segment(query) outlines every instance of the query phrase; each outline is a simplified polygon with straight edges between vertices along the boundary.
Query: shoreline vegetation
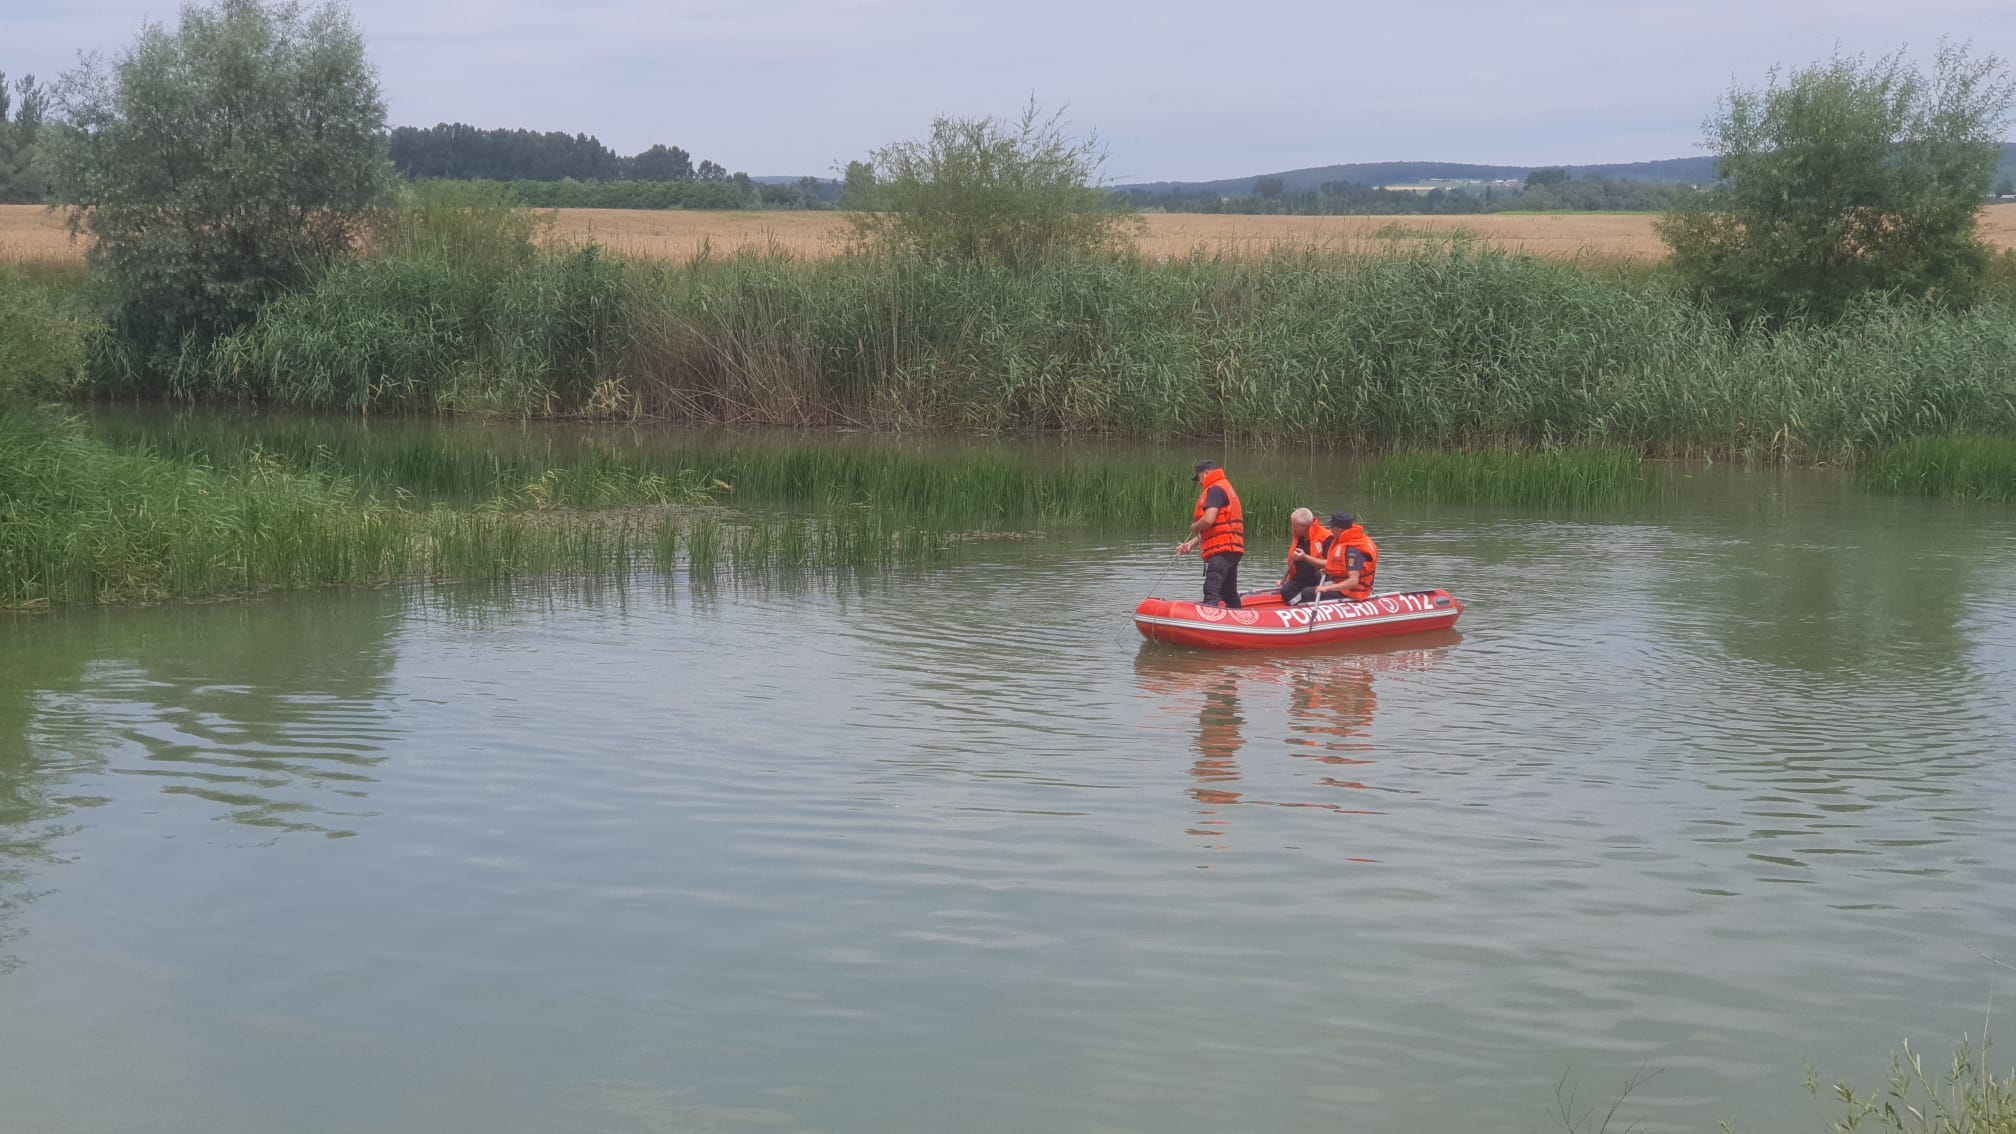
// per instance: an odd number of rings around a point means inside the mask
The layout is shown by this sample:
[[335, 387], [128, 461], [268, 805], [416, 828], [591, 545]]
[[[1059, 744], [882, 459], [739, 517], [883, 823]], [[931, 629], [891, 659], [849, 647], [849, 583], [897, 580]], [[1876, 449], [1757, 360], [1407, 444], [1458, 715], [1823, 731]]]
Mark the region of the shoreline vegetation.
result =
[[48, 398], [166, 399], [378, 414], [424, 412], [816, 427], [1115, 435], [1317, 445], [1344, 450], [1620, 447], [1651, 455], [1853, 463], [1917, 437], [2016, 436], [2016, 298], [1995, 294], [1966, 309], [1883, 297], [1862, 301], [1836, 322], [1734, 330], [1655, 273], [1592, 269], [1460, 242], [1414, 241], [1370, 253], [1152, 262], [1129, 256], [1061, 258], [1023, 269], [858, 254], [819, 262], [754, 252], [675, 265], [619, 259], [593, 244], [543, 251], [527, 236], [501, 248], [457, 239], [335, 264], [312, 284], [269, 301], [249, 325], [164, 357], [141, 357], [95, 324], [89, 279], [38, 280], [0, 268], [0, 339], [57, 345], [0, 350], [23, 394]]
[[[169, 359], [164, 387], [174, 401], [359, 415], [420, 414], [1195, 439], [1385, 455], [1366, 482], [1375, 494], [1571, 510], [1638, 498], [1650, 489], [1644, 458], [1721, 458], [1852, 465], [1864, 490], [2007, 502], [2016, 492], [2016, 300], [1993, 296], [1966, 310], [1875, 299], [1830, 324], [1735, 332], [1654, 274], [1598, 270], [1455, 242], [1417, 241], [1371, 253], [1152, 263], [1126, 256], [1058, 258], [1020, 270], [858, 253], [824, 262], [752, 253], [673, 266], [616, 259], [595, 246], [543, 249], [532, 214], [440, 205], [380, 232], [381, 248], [265, 305], [250, 325]], [[614, 459], [550, 466], [481, 454], [343, 452], [309, 420], [256, 438], [106, 438], [48, 413], [6, 409], [0, 463], [0, 608], [244, 595], [280, 588], [656, 569], [732, 575], [944, 562], [962, 540], [1060, 525], [1123, 528], [1188, 510], [1188, 484], [1166, 470], [1098, 468], [1048, 475], [998, 459], [955, 463], [821, 448], [716, 453], [649, 467]], [[91, 278], [0, 272], [0, 404], [74, 398], [160, 399], [164, 380], [104, 330]], [[1293, 506], [1273, 486], [1241, 483], [1256, 517]]]
[[[817, 190], [841, 205], [844, 237], [810, 257], [777, 243], [670, 259], [620, 253], [566, 231], [503, 182], [400, 181], [388, 157], [384, 104], [359, 30], [342, 9], [225, 0], [185, 8], [179, 29], [152, 28], [115, 60], [89, 55], [65, 81], [59, 114], [16, 116], [6, 130], [89, 243], [88, 269], [0, 267], [0, 606], [248, 593], [277, 587], [672, 565], [751, 571], [930, 561], [967, 539], [1069, 525], [1120, 529], [1188, 511], [1190, 485], [1166, 471], [1108, 465], [1042, 469], [967, 453], [939, 462], [818, 447], [712, 452], [647, 466], [616, 452], [555, 463], [493, 454], [338, 452], [323, 438], [114, 441], [31, 405], [109, 399], [369, 416], [430, 415], [1173, 440], [1380, 455], [1371, 490], [1440, 501], [1560, 509], [1600, 507], [1649, 492], [1646, 458], [1708, 458], [1856, 466], [1866, 489], [1996, 501], [2016, 495], [2016, 255], [1983, 241], [1980, 204], [2016, 92], [2001, 60], [1943, 44], [1928, 79], [1902, 57], [1836, 58], [1732, 93], [1710, 128], [1719, 182], [1681, 194], [1653, 229], [1673, 254], [1660, 262], [1539, 257], [1419, 218], [1367, 217], [1349, 242], [1154, 256], [1139, 244], [1150, 223], [1099, 185], [1105, 146], [1032, 103], [1016, 118], [936, 118], [925, 135], [881, 147]], [[505, 132], [488, 140], [718, 188], [738, 179], [671, 146], [620, 159], [589, 140]], [[443, 160], [476, 136], [454, 126], [402, 136], [414, 162]], [[1290, 502], [1273, 486], [1243, 481], [1249, 511], [1263, 525]], [[1853, 154], [1907, 154], [1872, 169]]]

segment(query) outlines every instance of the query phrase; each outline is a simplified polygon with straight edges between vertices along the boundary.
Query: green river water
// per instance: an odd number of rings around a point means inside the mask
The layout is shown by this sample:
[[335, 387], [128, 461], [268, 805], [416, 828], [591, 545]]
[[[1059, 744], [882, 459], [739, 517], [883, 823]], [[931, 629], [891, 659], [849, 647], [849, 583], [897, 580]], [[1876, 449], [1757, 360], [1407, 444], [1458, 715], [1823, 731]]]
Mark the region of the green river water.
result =
[[[547, 580], [479, 591], [420, 587], [0, 618], [0, 1129], [23, 1132], [684, 1131], [1541, 1131], [1562, 1076], [1602, 1104], [1639, 1068], [1658, 1072], [1619, 1113], [1645, 1130], [1814, 1130], [1827, 1112], [1801, 1090], [1805, 1063], [1873, 1083], [1901, 1038], [1934, 1055], [1981, 1026], [1996, 968], [1980, 954], [2016, 950], [2016, 511], [1862, 496], [1839, 473], [1696, 468], [1648, 505], [1580, 518], [1360, 501], [1382, 546], [1383, 587], [1446, 586], [1468, 605], [1458, 635], [1312, 653], [1225, 657], [1144, 645], [1127, 622], [1185, 522], [1151, 538], [1063, 534], [968, 547], [953, 565], [831, 581]], [[1352, 505], [1319, 458], [1272, 458], [1323, 510]], [[1249, 558], [1248, 585], [1274, 573], [1284, 536], [1267, 532]], [[1187, 597], [1198, 583], [1192, 559], [1159, 587]]]

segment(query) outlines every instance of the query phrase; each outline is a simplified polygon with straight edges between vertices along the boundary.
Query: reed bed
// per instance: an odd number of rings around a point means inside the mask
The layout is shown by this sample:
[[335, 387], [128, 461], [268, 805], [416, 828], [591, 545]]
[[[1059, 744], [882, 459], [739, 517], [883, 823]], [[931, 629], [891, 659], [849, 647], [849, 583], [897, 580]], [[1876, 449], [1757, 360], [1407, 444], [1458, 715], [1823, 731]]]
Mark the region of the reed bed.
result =
[[1967, 500], [2001, 502], [2016, 501], [2016, 437], [1960, 437], [1956, 438], [1918, 438], [1880, 451], [1857, 470], [1857, 485], [1872, 491], [1933, 496]]
[[93, 434], [118, 448], [142, 448], [164, 458], [226, 472], [270, 468], [341, 480], [365, 497], [390, 503], [488, 507], [507, 510], [594, 509], [701, 502], [710, 498], [710, 489], [692, 468], [656, 463], [611, 444], [558, 445], [551, 435], [429, 429], [421, 422], [397, 423], [379, 430], [327, 418], [273, 418], [234, 414], [203, 414], [161, 418], [110, 417], [93, 422]]
[[624, 491], [622, 507], [500, 506], [501, 497], [476, 507], [408, 507], [364, 494], [340, 476], [292, 471], [271, 460], [250, 460], [229, 471], [107, 444], [51, 412], [0, 408], [0, 608], [242, 596], [277, 589], [425, 580], [490, 581], [530, 574], [619, 575], [642, 570], [687, 571], [694, 579], [747, 578], [802, 571], [837, 572], [943, 562], [956, 553], [960, 534], [862, 508], [824, 516], [734, 515], [710, 504], [635, 505], [635, 492]]
[[[1066, 460], [961, 449], [945, 452], [899, 439], [830, 437], [662, 447], [647, 435], [588, 435], [476, 427], [441, 430], [410, 422], [368, 427], [340, 420], [205, 414], [167, 419], [112, 418], [95, 426], [99, 436], [121, 447], [142, 447], [172, 459], [233, 472], [262, 464], [340, 479], [375, 500], [468, 505], [502, 501], [559, 507], [599, 508], [709, 500], [743, 509], [763, 509], [818, 516], [871, 511], [903, 524], [944, 531], [994, 532], [1063, 527], [1098, 530], [1130, 530], [1166, 525], [1188, 513], [1197, 493], [1185, 467], [1092, 453]], [[1295, 505], [1288, 488], [1263, 478], [1238, 476], [1242, 502], [1258, 522], [1280, 522]]]
[[1560, 510], [1597, 507], [1642, 499], [1652, 488], [1638, 454], [1618, 449], [1582, 448], [1523, 452], [1489, 451], [1400, 453], [1382, 460], [1374, 469], [1369, 484], [1374, 492], [1446, 503], [1517, 506]]
[[1208, 437], [1377, 449], [1619, 446], [1657, 455], [1719, 455], [1845, 461], [1914, 436], [2016, 432], [2016, 307], [1997, 301], [1963, 312], [1904, 302], [1870, 303], [1837, 324], [1738, 333], [1651, 275], [1601, 272], [1464, 244], [1417, 243], [1376, 255], [1276, 255], [1262, 259], [1070, 260], [1023, 272], [852, 257], [815, 261], [757, 254], [678, 265], [622, 263], [585, 248], [506, 273], [437, 260], [376, 260], [339, 266], [315, 289], [271, 304], [255, 326], [176, 366], [169, 388], [183, 396], [377, 412], [406, 409], [630, 417], [697, 422]]
[[[856, 510], [892, 515], [906, 522], [945, 531], [1013, 531], [1063, 526], [1101, 530], [1135, 530], [1169, 523], [1189, 514], [1198, 491], [1181, 469], [1138, 463], [1050, 463], [983, 455], [952, 458], [831, 444], [798, 444], [691, 451], [673, 458], [707, 482], [728, 485], [736, 503], [833, 514]], [[1265, 479], [1240, 479], [1241, 502], [1257, 523], [1273, 521], [1283, 524], [1295, 505], [1288, 489]]]

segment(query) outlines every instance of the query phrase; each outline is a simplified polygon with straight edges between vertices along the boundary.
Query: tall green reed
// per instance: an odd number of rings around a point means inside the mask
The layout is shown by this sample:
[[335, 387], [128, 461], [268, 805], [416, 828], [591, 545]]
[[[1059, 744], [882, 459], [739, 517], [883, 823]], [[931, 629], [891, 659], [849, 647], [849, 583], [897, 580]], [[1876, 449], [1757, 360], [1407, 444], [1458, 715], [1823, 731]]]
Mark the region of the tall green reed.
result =
[[[635, 484], [625, 484], [617, 507], [504, 507], [502, 498], [470, 507], [410, 506], [369, 496], [341, 476], [304, 473], [256, 453], [227, 470], [139, 449], [118, 449], [89, 435], [77, 423], [44, 411], [0, 408], [0, 608], [249, 595], [274, 589], [434, 580], [492, 581], [530, 574], [620, 575], [641, 570], [680, 571], [702, 585], [723, 573], [750, 579], [786, 570], [849, 571], [866, 567], [942, 562], [955, 550], [951, 534], [880, 512], [853, 509], [828, 516], [738, 515], [692, 501], [637, 503]], [[549, 476], [540, 483], [561, 498], [567, 481]]]
[[1873, 491], [1999, 502], [2016, 501], [2016, 437], [1959, 437], [1955, 438], [1917, 438], [1879, 451], [1857, 469], [1857, 484]]
[[1369, 482], [1373, 492], [1447, 503], [1504, 505], [1555, 509], [1596, 507], [1642, 498], [1653, 487], [1637, 454], [1619, 449], [1572, 448], [1525, 452], [1496, 451], [1404, 452], [1383, 459], [1374, 469]]
[[348, 408], [440, 407], [526, 413], [635, 414], [694, 421], [1205, 436], [1363, 447], [1620, 445], [1668, 455], [1700, 452], [1843, 459], [1913, 436], [2016, 431], [2016, 305], [2001, 299], [1962, 313], [1903, 301], [1866, 303], [1837, 323], [1740, 334], [1653, 275], [1633, 277], [1456, 243], [1361, 254], [1283, 254], [1256, 260], [1061, 259], [1025, 271], [847, 256], [814, 262], [758, 253], [675, 264], [627, 264], [578, 249], [502, 274], [428, 258], [358, 262], [336, 268], [314, 290], [275, 303], [255, 327], [222, 343], [183, 378], [184, 392]]

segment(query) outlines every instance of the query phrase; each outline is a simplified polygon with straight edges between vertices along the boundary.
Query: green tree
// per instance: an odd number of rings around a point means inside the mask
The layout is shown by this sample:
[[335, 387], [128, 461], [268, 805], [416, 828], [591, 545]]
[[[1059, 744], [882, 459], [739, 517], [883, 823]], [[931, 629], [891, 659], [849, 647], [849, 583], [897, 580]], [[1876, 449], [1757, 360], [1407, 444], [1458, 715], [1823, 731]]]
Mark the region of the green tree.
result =
[[1775, 68], [1763, 89], [1733, 88], [1706, 123], [1707, 147], [1719, 154], [1717, 189], [1684, 198], [1658, 222], [1676, 269], [1697, 293], [1736, 319], [1836, 318], [1857, 295], [1878, 291], [1964, 302], [1976, 291], [1989, 257], [1975, 230], [1976, 212], [1995, 172], [2014, 87], [1999, 57], [1972, 58], [1966, 47], [1942, 43], [1929, 78], [1898, 53], [1875, 60], [1841, 57], [1781, 75]]
[[1253, 194], [1260, 198], [1270, 200], [1279, 199], [1284, 195], [1285, 187], [1283, 179], [1277, 176], [1267, 176], [1256, 178]]
[[1054, 255], [1106, 251], [1118, 245], [1137, 219], [1097, 179], [1106, 151], [1095, 135], [1077, 139], [1067, 134], [1060, 114], [1043, 117], [1033, 100], [1019, 118], [937, 118], [926, 138], [890, 144], [873, 153], [879, 212], [852, 215], [857, 238], [865, 246], [900, 255], [1025, 267]]
[[873, 164], [862, 161], [849, 161], [845, 167], [840, 202], [842, 208], [854, 212], [869, 212], [879, 208], [878, 187]]
[[1522, 186], [1527, 189], [1546, 188], [1552, 186], [1558, 187], [1569, 182], [1570, 177], [1566, 169], [1561, 167], [1552, 167], [1532, 170]]
[[117, 299], [113, 330], [145, 360], [245, 324], [263, 301], [306, 282], [353, 247], [393, 181], [383, 138], [385, 110], [359, 34], [344, 9], [331, 2], [308, 10], [295, 3], [221, 0], [214, 6], [186, 5], [175, 31], [151, 22], [109, 67], [94, 55], [63, 79], [64, 130], [44, 132], [56, 198], [69, 207], [71, 228], [94, 236], [91, 262]]
[[676, 181], [694, 178], [694, 167], [689, 153], [680, 147], [657, 144], [627, 160], [627, 175], [631, 180], [646, 181]]
[[14, 87], [14, 95], [10, 95], [5, 73], [0, 71], [0, 203], [39, 203], [46, 198], [48, 186], [38, 154], [37, 144], [48, 103], [48, 94], [32, 75], [23, 76]]

